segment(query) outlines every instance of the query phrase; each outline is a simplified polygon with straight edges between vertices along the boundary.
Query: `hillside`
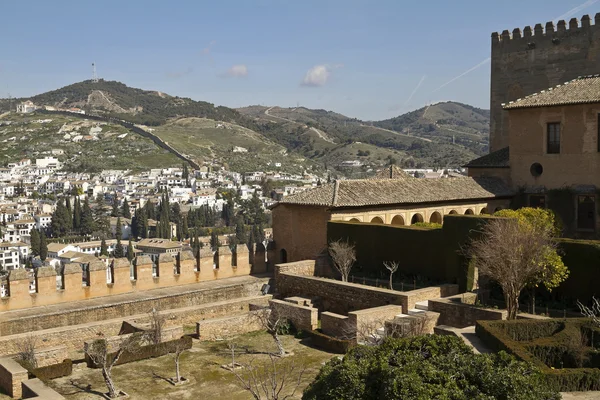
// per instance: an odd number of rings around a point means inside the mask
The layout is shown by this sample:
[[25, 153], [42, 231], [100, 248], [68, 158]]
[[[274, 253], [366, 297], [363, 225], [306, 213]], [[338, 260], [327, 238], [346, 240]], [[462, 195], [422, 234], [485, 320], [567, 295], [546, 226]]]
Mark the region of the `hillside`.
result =
[[181, 165], [181, 160], [170, 153], [158, 147], [151, 141], [131, 132], [120, 125], [94, 122], [75, 117], [67, 117], [59, 115], [49, 115], [40, 113], [22, 114], [11, 113], [0, 118], [0, 165], [26, 158], [39, 158], [52, 155], [52, 149], [59, 160], [64, 163], [67, 170], [83, 172], [95, 172], [105, 169], [122, 169], [143, 170]]
[[[486, 152], [489, 112], [458, 103], [440, 103], [388, 120], [373, 122], [366, 122], [327, 110], [313, 110], [302, 107], [290, 108], [251, 106], [235, 110], [227, 107], [216, 107], [211, 103], [173, 96], [161, 92], [131, 88], [119, 82], [102, 80], [98, 82], [84, 81], [26, 99], [12, 99], [13, 109], [19, 101], [30, 100], [36, 104], [62, 108], [79, 107], [89, 113], [110, 116], [154, 128], [156, 134], [180, 151], [199, 161], [216, 161], [240, 172], [263, 167], [277, 158], [290, 167], [297, 168], [297, 162], [305, 162], [312, 168], [337, 168], [342, 161], [360, 161], [366, 170], [379, 167], [393, 161], [405, 167], [448, 167], [459, 166]], [[347, 149], [339, 150], [354, 143], [374, 147], [370, 149], [356, 149], [355, 155]], [[0, 113], [8, 109], [9, 101], [0, 99]], [[236, 146], [249, 149], [247, 153], [239, 152], [233, 153], [231, 149]], [[344, 167], [338, 171], [345, 175], [353, 175]]]

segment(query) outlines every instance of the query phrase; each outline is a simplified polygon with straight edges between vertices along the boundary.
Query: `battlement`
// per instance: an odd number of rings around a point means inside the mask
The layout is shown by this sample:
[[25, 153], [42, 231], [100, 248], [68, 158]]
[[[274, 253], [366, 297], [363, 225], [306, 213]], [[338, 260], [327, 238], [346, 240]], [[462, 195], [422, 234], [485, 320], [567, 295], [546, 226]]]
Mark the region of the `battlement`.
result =
[[566, 38], [576, 36], [586, 35], [599, 30], [600, 24], [600, 13], [597, 13], [594, 18], [594, 24], [591, 24], [591, 19], [589, 15], [584, 15], [580, 21], [576, 18], [570, 19], [568, 23], [564, 20], [559, 20], [555, 27], [554, 21], [550, 21], [544, 24], [539, 23], [535, 25], [533, 29], [527, 25], [522, 32], [520, 28], [515, 28], [512, 32], [505, 30], [501, 33], [493, 32], [491, 36], [492, 44], [492, 48], [499, 47], [508, 47], [515, 50], [525, 50], [534, 49], [541, 44], [546, 43], [554, 45], [560, 44], [562, 38]]

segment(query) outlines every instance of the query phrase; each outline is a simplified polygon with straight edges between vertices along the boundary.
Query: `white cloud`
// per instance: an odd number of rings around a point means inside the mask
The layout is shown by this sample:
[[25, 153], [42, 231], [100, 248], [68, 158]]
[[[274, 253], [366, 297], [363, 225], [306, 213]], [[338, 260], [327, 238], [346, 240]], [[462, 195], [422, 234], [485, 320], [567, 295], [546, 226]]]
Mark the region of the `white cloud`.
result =
[[242, 64], [237, 64], [239, 65], [234, 65], [225, 72], [222, 76], [225, 77], [244, 77], [248, 75], [248, 69], [246, 65]]
[[331, 75], [331, 68], [327, 65], [316, 65], [308, 70], [301, 84], [302, 86], [317, 87], [325, 85], [329, 79]]

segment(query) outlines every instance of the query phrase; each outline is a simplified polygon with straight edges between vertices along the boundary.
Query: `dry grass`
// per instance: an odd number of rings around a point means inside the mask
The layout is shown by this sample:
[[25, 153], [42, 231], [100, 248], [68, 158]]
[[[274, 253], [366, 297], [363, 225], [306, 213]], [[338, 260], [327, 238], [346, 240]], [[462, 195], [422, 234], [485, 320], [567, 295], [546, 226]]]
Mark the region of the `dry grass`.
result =
[[[240, 389], [233, 374], [221, 368], [221, 365], [231, 362], [231, 355], [226, 342], [204, 342], [194, 341], [193, 348], [181, 355], [181, 375], [190, 380], [190, 384], [174, 387], [165, 380], [175, 375], [173, 358], [167, 355], [159, 358], [146, 360], [114, 367], [113, 372], [116, 385], [130, 395], [132, 399], [226, 399], [239, 400], [252, 398], [248, 393]], [[71, 376], [54, 380], [50, 385], [68, 399], [100, 399], [100, 394], [107, 391], [101, 376], [100, 370], [89, 369], [83, 364], [77, 364]], [[306, 363], [307, 369], [302, 384], [295, 398], [300, 398], [302, 390], [313, 380], [323, 363], [334, 355], [308, 346], [303, 342], [291, 336], [281, 336], [286, 350], [293, 352], [296, 363]], [[272, 339], [265, 331], [240, 336], [234, 341], [242, 353], [246, 348], [252, 352], [275, 352], [276, 348]], [[252, 355], [244, 353], [237, 356], [236, 361], [245, 364], [256, 356], [258, 362], [267, 361], [269, 357], [265, 354]]]

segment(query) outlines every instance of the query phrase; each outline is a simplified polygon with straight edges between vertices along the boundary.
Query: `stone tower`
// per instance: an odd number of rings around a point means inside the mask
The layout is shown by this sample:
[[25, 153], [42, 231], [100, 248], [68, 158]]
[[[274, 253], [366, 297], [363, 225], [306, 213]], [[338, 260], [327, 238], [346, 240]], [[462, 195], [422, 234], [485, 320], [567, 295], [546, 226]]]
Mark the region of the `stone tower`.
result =
[[547, 22], [544, 26], [537, 24], [532, 30], [530, 26], [525, 27], [522, 32], [518, 27], [511, 32], [504, 30], [502, 34], [492, 33], [491, 42], [491, 101], [490, 152], [498, 150], [508, 145], [508, 125], [506, 112], [502, 111], [502, 104], [538, 92], [584, 75], [600, 74], [600, 13], [597, 13], [593, 25], [588, 15], [583, 16], [580, 23], [575, 17], [567, 24], [563, 19], [555, 26], [553, 22]]

